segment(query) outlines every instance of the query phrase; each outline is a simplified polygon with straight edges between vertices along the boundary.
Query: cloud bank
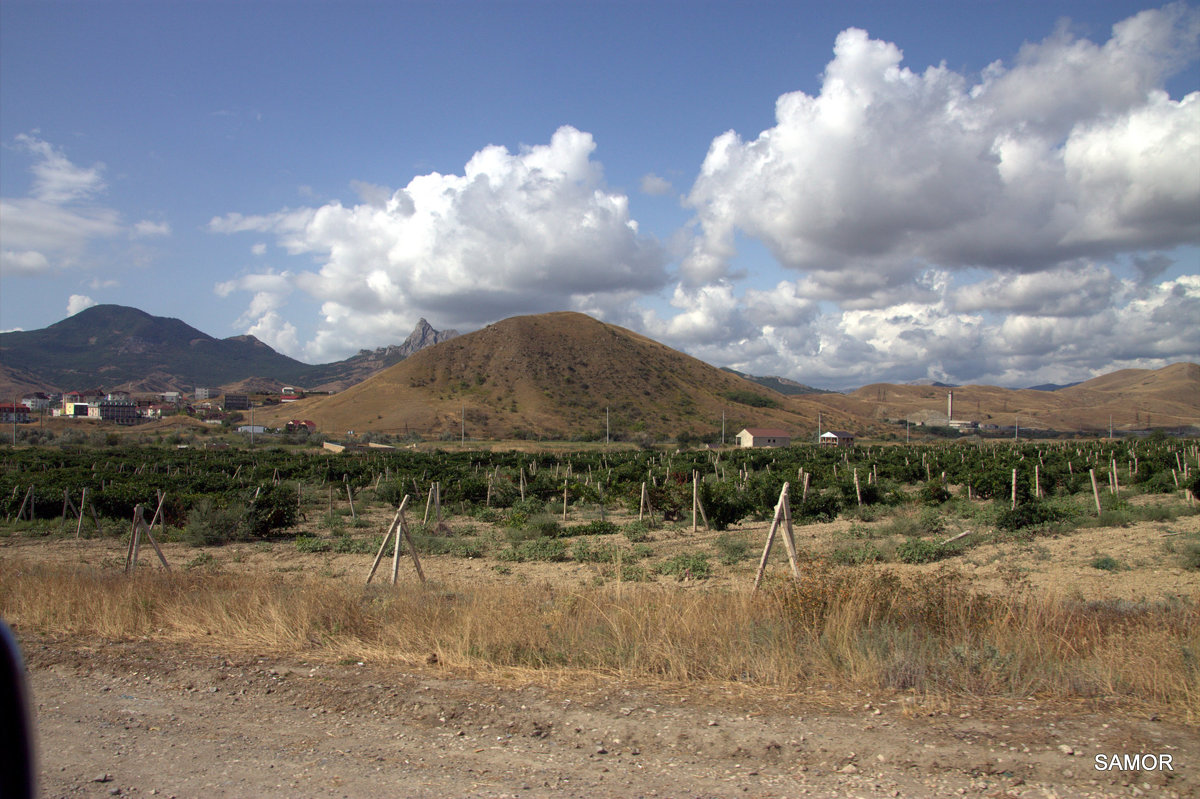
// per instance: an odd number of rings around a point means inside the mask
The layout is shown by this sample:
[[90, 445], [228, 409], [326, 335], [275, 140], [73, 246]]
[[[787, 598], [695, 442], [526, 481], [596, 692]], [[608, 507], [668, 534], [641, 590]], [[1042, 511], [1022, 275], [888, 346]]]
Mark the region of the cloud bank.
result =
[[[1115, 368], [1200, 359], [1200, 275], [1183, 263], [1200, 243], [1200, 91], [1173, 99], [1164, 89], [1166, 79], [1196, 61], [1200, 46], [1200, 12], [1178, 3], [1125, 19], [1102, 44], [1074, 37], [1066, 26], [975, 74], [958, 73], [942, 64], [919, 70], [906, 67], [900, 47], [853, 28], [840, 33], [816, 94], [794, 91], [777, 98], [774, 126], [749, 139], [730, 129], [714, 138], [683, 203], [694, 215], [677, 263], [657, 241], [640, 233], [625, 196], [606, 187], [590, 133], [563, 126], [544, 144], [519, 149], [485, 146], [456, 175], [426, 174], [395, 191], [365, 181], [353, 184], [361, 201], [252, 216], [228, 213], [209, 222], [212, 232], [268, 234], [287, 252], [316, 260], [312, 270], [257, 272], [219, 285], [218, 293], [251, 292], [254, 296], [239, 325], [290, 353], [321, 361], [402, 338], [418, 315], [468, 330], [511, 314], [575, 308], [627, 326], [717, 364], [829, 387], [925, 377], [1016, 385], [1084, 378]], [[293, 291], [319, 300], [322, 314], [314, 337], [303, 343], [282, 312]], [[747, 272], [737, 247], [745, 238], [762, 242], [780, 269], [778, 281]], [[669, 193], [672, 184], [648, 172], [639, 187], [647, 195]], [[61, 195], [86, 189], [88, 175], [53, 182]]]
[[[394, 192], [358, 183], [363, 202], [348, 207], [338, 203], [253, 217], [231, 214], [211, 220], [209, 229], [221, 233], [255, 232], [272, 234], [290, 254], [311, 254], [321, 262], [320, 268], [287, 277], [287, 290], [297, 289], [321, 300], [322, 323], [314, 339], [304, 346], [304, 355], [315, 360], [338, 357], [358, 349], [361, 341], [390, 341], [406, 335], [417, 315], [428, 315], [448, 327], [474, 328], [508, 315], [560, 309], [575, 297], [654, 292], [666, 283], [665, 256], [656, 241], [641, 234], [629, 213], [627, 197], [604, 187], [601, 166], [590, 158], [595, 146], [591, 135], [567, 126], [556, 131], [548, 144], [525, 147], [515, 154], [500, 146], [489, 146], [474, 154], [460, 175], [426, 174]], [[220, 290], [247, 289], [261, 275], [250, 275]], [[266, 307], [256, 294], [261, 313], [249, 312], [261, 324], [266, 318]]]

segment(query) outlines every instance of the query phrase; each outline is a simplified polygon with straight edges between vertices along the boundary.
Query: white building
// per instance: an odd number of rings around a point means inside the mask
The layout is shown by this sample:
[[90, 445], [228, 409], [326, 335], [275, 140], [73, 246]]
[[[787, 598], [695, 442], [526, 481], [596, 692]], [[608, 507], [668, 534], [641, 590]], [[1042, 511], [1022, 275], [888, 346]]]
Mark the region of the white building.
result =
[[782, 429], [760, 428], [745, 428], [737, 434], [736, 439], [739, 446], [744, 448], [759, 447], [788, 447], [791, 443], [791, 434]]

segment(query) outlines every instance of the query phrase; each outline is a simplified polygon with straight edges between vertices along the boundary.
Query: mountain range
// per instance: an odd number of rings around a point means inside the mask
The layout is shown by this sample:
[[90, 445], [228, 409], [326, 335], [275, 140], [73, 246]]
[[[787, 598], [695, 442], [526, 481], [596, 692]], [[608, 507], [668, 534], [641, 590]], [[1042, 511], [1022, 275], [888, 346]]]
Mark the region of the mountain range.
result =
[[344, 389], [426, 347], [457, 336], [457, 331], [436, 331], [422, 318], [403, 344], [363, 351], [345, 360], [327, 364], [310, 365], [281, 354], [250, 334], [217, 339], [177, 319], [153, 316], [138, 309], [116, 305], [96, 305], [41, 330], [0, 333], [0, 397], [40, 390], [65, 391], [99, 387], [137, 392], [189, 391], [197, 387], [220, 387], [237, 391], [277, 391], [286, 384], [317, 391], [335, 391]]
[[338, 436], [349, 430], [455, 438], [465, 433], [473, 438], [604, 438], [607, 432], [624, 438], [640, 435], [658, 439], [685, 434], [732, 437], [741, 427], [782, 428], [802, 437], [821, 429], [848, 429], [863, 435], [904, 435], [905, 423], [947, 425], [949, 393], [954, 395], [953, 418], [991, 428], [1051, 429], [1070, 432], [1200, 427], [1200, 364], [1178, 363], [1156, 370], [1123, 370], [1055, 390], [924, 384], [874, 384], [844, 393], [824, 392], [784, 378], [762, 378], [712, 366], [631, 331], [577, 313], [562, 312], [510, 318], [465, 335], [434, 329], [422, 318], [403, 344], [371, 350], [332, 364], [309, 365], [283, 355], [249, 335], [215, 339], [178, 320], [152, 316], [136, 309], [112, 305], [92, 307], [43, 330], [0, 334], [0, 396], [16, 397], [31, 390], [65, 390], [98, 387], [140, 391], [189, 390], [197, 385], [233, 391], [277, 391], [284, 385], [336, 392], [257, 412], [266, 425], [297, 418], [312, 419], [325, 435]]

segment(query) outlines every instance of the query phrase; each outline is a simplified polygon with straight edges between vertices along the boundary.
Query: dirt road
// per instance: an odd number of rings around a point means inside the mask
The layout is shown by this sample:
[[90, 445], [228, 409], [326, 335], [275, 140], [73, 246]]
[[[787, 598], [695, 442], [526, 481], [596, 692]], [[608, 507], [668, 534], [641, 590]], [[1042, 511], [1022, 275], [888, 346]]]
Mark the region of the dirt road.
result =
[[[30, 671], [40, 742], [41, 795], [52, 797], [162, 796], [167, 797], [675, 797], [1103, 797], [1200, 795], [1200, 734], [1193, 728], [1141, 715], [1108, 716], [1095, 708], [1043, 704], [1031, 700], [933, 705], [907, 695], [782, 697], [730, 688], [702, 694], [628, 685], [615, 680], [538, 684], [446, 674], [434, 663], [407, 670], [362, 665], [294, 661], [250, 654], [230, 655], [150, 641], [107, 643], [25, 636], [21, 638]], [[1097, 771], [1096, 754], [1170, 754], [1173, 771]]]

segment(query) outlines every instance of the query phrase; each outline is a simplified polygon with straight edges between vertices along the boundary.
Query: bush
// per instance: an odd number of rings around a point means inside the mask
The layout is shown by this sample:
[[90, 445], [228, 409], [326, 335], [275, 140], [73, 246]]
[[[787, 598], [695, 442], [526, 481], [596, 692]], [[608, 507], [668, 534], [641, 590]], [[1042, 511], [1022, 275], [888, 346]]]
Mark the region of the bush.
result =
[[723, 534], [714, 541], [714, 545], [718, 551], [721, 564], [729, 566], [734, 565], [750, 557], [750, 540], [744, 535], [735, 535]]
[[181, 537], [184, 542], [192, 546], [213, 546], [244, 539], [243, 514], [240, 509], [216, 506], [210, 499], [204, 498], [199, 501], [188, 514], [188, 518]]
[[940, 480], [932, 480], [925, 483], [919, 491], [919, 498], [922, 504], [929, 506], [937, 506], [949, 500], [952, 496], [950, 492]]
[[710, 526], [716, 530], [725, 530], [731, 524], [737, 523], [752, 511], [751, 499], [745, 494], [737, 490], [732, 484], [723, 482], [701, 482], [699, 489], [700, 499]]
[[1035, 499], [1032, 499], [1019, 503], [1016, 508], [1008, 508], [999, 513], [996, 522], [997, 529], [1009, 531], [1016, 531], [1032, 526], [1052, 523], [1069, 519], [1074, 515], [1072, 510], [1057, 504]]
[[832, 562], [842, 565], [857, 565], [865, 563], [881, 562], [885, 559], [882, 552], [871, 543], [864, 542], [857, 545], [835, 549], [829, 557]]
[[523, 541], [498, 553], [498, 558], [503, 561], [513, 561], [517, 562], [532, 561], [561, 562], [568, 559], [567, 546], [565, 541], [559, 539], [540, 538]]
[[904, 563], [913, 564], [931, 563], [957, 554], [961, 551], [961, 547], [955, 544], [943, 544], [919, 538], [911, 537], [896, 548], [897, 559]]
[[376, 552], [382, 542], [382, 537], [377, 537], [373, 540], [351, 538], [349, 535], [336, 536], [332, 543], [332, 551], [341, 554], [370, 554]]
[[704, 579], [710, 576], [711, 568], [707, 557], [700, 553], [682, 553], [656, 564], [655, 570], [657, 574], [673, 576], [680, 581], [689, 578]]
[[650, 526], [644, 521], [639, 520], [627, 524], [621, 531], [629, 541], [636, 544], [650, 540]]
[[796, 519], [814, 522], [829, 522], [836, 519], [842, 506], [841, 500], [836, 494], [810, 491], [808, 497], [802, 502], [794, 506], [793, 514]]
[[608, 563], [614, 563], [619, 559], [633, 561], [637, 559], [637, 555], [610, 542], [597, 543], [589, 539], [584, 538], [576, 541], [571, 554], [572, 559], [577, 562]]
[[1111, 572], [1115, 572], [1121, 570], [1121, 564], [1115, 558], [1106, 555], [1096, 557], [1090, 564], [1094, 568]]
[[618, 527], [615, 523], [605, 520], [594, 520], [583, 525], [567, 528], [566, 532], [570, 535], [574, 536], [583, 535], [608, 535], [615, 534], [620, 531]]
[[246, 515], [245, 523], [248, 533], [255, 536], [264, 537], [283, 529], [294, 526], [297, 518], [297, 507], [295, 494], [282, 485], [264, 485], [258, 492], [257, 498], [252, 500]]
[[301, 535], [295, 538], [295, 545], [298, 551], [302, 553], [315, 553], [326, 552], [330, 550], [332, 546], [329, 541], [315, 537], [306, 535]]

